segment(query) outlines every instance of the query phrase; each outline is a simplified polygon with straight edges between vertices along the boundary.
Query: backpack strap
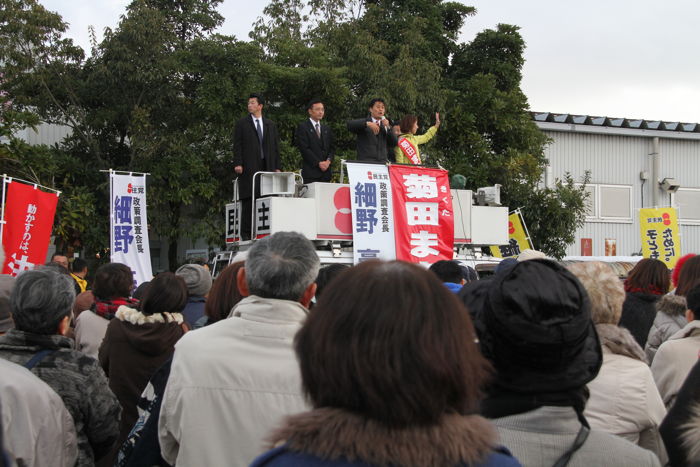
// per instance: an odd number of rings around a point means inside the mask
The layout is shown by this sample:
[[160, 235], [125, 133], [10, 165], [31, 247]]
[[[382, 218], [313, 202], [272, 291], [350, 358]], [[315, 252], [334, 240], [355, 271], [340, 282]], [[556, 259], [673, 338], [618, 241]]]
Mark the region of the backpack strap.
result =
[[24, 367], [30, 370], [33, 368], [42, 360], [47, 356], [55, 352], [55, 349], [43, 349], [34, 354], [31, 359], [24, 364]]

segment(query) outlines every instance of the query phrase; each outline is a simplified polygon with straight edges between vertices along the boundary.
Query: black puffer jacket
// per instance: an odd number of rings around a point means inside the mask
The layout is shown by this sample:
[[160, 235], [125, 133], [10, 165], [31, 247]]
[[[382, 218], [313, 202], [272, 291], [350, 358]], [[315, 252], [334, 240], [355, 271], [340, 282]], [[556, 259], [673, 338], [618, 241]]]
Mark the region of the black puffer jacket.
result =
[[655, 305], [657, 300], [662, 296], [659, 295], [649, 294], [638, 292], [628, 292], [625, 299], [619, 325], [629, 330], [641, 348], [645, 347], [649, 332], [654, 321], [657, 313]]

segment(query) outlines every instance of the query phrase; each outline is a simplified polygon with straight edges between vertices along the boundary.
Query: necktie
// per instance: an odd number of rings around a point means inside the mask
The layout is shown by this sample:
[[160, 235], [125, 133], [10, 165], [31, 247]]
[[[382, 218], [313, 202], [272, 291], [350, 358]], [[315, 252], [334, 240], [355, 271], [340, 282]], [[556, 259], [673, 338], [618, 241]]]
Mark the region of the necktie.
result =
[[315, 128], [316, 134], [319, 139], [321, 138], [320, 124], [317, 121], [315, 124]]
[[260, 153], [261, 159], [264, 159], [263, 144], [263, 135], [259, 119], [255, 119], [256, 123], [256, 129], [259, 141], [260, 149]]

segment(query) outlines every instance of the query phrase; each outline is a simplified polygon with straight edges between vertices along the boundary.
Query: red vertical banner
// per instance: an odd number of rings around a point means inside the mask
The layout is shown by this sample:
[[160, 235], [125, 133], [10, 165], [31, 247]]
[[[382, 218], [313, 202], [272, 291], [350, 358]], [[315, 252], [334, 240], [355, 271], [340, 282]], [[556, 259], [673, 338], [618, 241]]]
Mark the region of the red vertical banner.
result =
[[23, 271], [33, 269], [35, 265], [44, 263], [50, 239], [58, 197], [56, 193], [45, 192], [33, 186], [18, 182], [12, 180], [8, 187], [5, 208], [5, 223], [2, 242], [5, 253], [5, 262], [2, 268], [2, 273], [14, 276]]
[[452, 202], [450, 193], [448, 173], [446, 170], [395, 165], [391, 165], [389, 169], [393, 199], [396, 248], [396, 258], [408, 262], [432, 264], [438, 260], [453, 260], [454, 230], [454, 220]]

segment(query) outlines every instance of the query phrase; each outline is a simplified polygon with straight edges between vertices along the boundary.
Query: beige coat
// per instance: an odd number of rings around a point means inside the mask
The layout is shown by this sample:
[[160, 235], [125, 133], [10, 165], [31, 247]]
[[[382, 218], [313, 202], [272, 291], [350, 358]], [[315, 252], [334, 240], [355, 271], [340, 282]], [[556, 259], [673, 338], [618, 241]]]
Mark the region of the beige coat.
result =
[[666, 407], [669, 408], [675, 400], [677, 394], [685, 379], [693, 366], [698, 360], [700, 349], [700, 321], [695, 320], [690, 322], [682, 329], [672, 336], [659, 347], [651, 367], [652, 374]]
[[229, 318], [186, 334], [177, 344], [159, 418], [159, 438], [162, 456], [166, 462], [182, 466], [248, 466], [253, 459], [265, 450], [264, 439], [288, 415], [308, 410], [309, 406], [302, 395], [300, 371], [293, 348], [293, 339], [307, 315], [307, 309], [295, 302], [248, 296], [237, 305]]
[[[573, 443], [582, 425], [572, 407], [562, 407], [544, 406], [531, 411], [491, 420], [497, 428], [501, 443], [508, 448], [523, 466], [551, 466], [562, 456]], [[585, 442], [570, 460], [568, 467], [614, 466], [619, 467], [655, 467], [660, 465], [658, 458], [651, 452], [614, 435], [593, 429]]]
[[89, 310], [86, 310], [78, 315], [75, 320], [75, 333], [76, 349], [98, 360], [98, 354], [100, 346], [104, 338], [109, 322], [110, 321]]
[[32, 466], [58, 466], [73, 467], [78, 456], [76, 432], [73, 421], [60, 396], [48, 385], [24, 367], [0, 358], [0, 406], [2, 434], [5, 447], [12, 459], [17, 465]]
[[[666, 414], [666, 409], [657, 389], [649, 366], [639, 358], [643, 358], [642, 350], [627, 329], [611, 325], [596, 325], [603, 347], [603, 364], [597, 377], [587, 385], [590, 395], [584, 414], [592, 429], [606, 432], [618, 435], [655, 453], [663, 465], [668, 459], [658, 429]], [[608, 340], [614, 341], [616, 345], [606, 346]]]

